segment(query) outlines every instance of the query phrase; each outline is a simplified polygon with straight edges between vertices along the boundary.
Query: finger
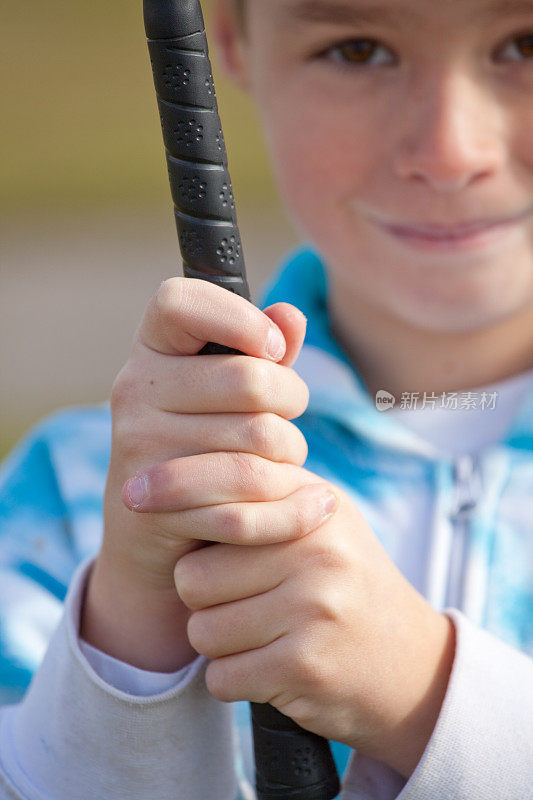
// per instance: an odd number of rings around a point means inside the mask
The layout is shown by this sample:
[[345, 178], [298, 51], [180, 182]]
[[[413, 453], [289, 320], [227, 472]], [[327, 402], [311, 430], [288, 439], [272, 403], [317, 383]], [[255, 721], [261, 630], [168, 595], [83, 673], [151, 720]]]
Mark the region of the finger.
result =
[[[235, 702], [243, 700], [260, 703], [270, 703], [283, 713], [285, 704], [279, 701], [290, 693], [282, 691], [287, 685], [287, 654], [296, 651], [296, 646], [291, 644], [292, 638], [290, 633], [279, 637], [265, 647], [255, 648], [241, 653], [224, 656], [210, 662], [205, 673], [206, 686], [211, 695], [222, 702]], [[304, 652], [301, 660], [305, 658]]]
[[[279, 328], [259, 309], [244, 298], [208, 281], [190, 278], [176, 277], [163, 282], [148, 304], [136, 334], [136, 339], [151, 349], [161, 353], [173, 355], [191, 355], [197, 353], [208, 342], [215, 342], [238, 350], [251, 356], [280, 360], [285, 352], [285, 341]], [[272, 340], [269, 347], [269, 337], [271, 333], [277, 336], [277, 342]]]
[[134, 352], [134, 357], [118, 375], [113, 388], [114, 398], [122, 396], [127, 403], [133, 395], [139, 401], [158, 409], [177, 413], [270, 412], [279, 414], [287, 419], [295, 418], [304, 413], [309, 401], [309, 391], [306, 383], [295, 371], [266, 360], [244, 356], [210, 355], [183, 358], [160, 355], [139, 346]]
[[316, 475], [292, 464], [275, 463], [254, 454], [238, 452], [218, 452], [175, 459], [154, 465], [126, 482], [122, 491], [122, 499], [126, 506], [136, 512], [151, 513], [178, 512], [193, 508], [233, 502], [259, 502], [281, 499], [302, 486], [323, 482]]
[[278, 303], [263, 309], [263, 312], [278, 325], [284, 336], [286, 343], [286, 350], [285, 355], [279, 363], [284, 366], [291, 367], [297, 359], [304, 341], [306, 333], [307, 320], [303, 313], [295, 306], [287, 303]]
[[125, 447], [134, 446], [136, 456], [159, 454], [160, 461], [222, 451], [251, 453], [274, 462], [282, 462], [303, 466], [307, 458], [308, 448], [305, 436], [294, 424], [274, 413], [178, 414], [151, 409], [141, 418], [133, 415], [123, 422], [120, 435]]
[[[170, 531], [179, 530], [180, 538], [205, 540], [234, 545], [256, 546], [267, 545], [299, 539], [315, 530], [333, 514], [335, 510], [326, 504], [328, 487], [323, 484], [303, 487], [282, 500], [253, 503], [229, 503], [192, 509], [167, 516], [174, 519], [163, 520], [162, 524]], [[209, 603], [210, 598], [204, 595], [204, 599]], [[187, 583], [191, 580], [186, 578]]]
[[273, 592], [283, 591], [281, 586], [266, 595], [260, 595], [198, 611], [190, 617], [187, 627], [188, 638], [195, 650], [210, 659], [214, 659], [266, 646], [285, 634], [289, 628], [290, 605], [281, 599], [277, 601], [277, 607], [282, 606], [283, 614], [273, 612]]
[[291, 555], [291, 549], [294, 545], [294, 540], [250, 547], [243, 545], [216, 543], [181, 556], [174, 567], [174, 582], [176, 590], [184, 603], [193, 611], [246, 598], [272, 590], [282, 583], [294, 570], [294, 561]]

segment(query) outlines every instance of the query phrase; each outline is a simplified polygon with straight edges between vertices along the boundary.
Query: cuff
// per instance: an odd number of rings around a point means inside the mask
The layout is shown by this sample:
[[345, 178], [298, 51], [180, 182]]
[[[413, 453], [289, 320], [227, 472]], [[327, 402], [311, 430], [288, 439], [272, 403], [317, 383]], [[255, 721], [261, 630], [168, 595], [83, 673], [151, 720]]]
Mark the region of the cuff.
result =
[[184, 800], [204, 800], [208, 796], [233, 800], [238, 793], [234, 765], [234, 734], [232, 705], [219, 702], [208, 693], [205, 683], [205, 671], [208, 661], [203, 655], [186, 667], [188, 679], [160, 694], [136, 697], [108, 684], [97, 674], [81, 652], [78, 637], [81, 601], [84, 586], [93, 561], [89, 559], [80, 564], [69, 587], [62, 618], [50, 642], [42, 663], [21, 703], [3, 710], [0, 734], [3, 767], [20, 793], [31, 800], [96, 800], [125, 797], [129, 800], [167, 800], [170, 796]]
[[201, 665], [202, 656], [200, 655], [189, 664], [173, 673], [164, 673], [144, 670], [117, 659], [87, 643], [78, 636], [78, 644], [82, 654], [99, 677], [111, 686], [130, 695], [145, 696], [159, 694], [185, 684], [195, 673]]

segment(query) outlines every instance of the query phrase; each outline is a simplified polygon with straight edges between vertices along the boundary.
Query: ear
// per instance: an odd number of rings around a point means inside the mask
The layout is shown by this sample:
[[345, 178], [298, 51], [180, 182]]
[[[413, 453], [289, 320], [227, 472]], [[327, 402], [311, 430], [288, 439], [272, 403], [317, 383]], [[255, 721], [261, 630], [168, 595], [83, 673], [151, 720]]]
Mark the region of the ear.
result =
[[220, 64], [227, 77], [238, 85], [243, 90], [248, 91], [249, 87], [246, 53], [246, 36], [238, 19], [234, 0], [212, 0], [210, 18], [211, 41], [215, 43]]

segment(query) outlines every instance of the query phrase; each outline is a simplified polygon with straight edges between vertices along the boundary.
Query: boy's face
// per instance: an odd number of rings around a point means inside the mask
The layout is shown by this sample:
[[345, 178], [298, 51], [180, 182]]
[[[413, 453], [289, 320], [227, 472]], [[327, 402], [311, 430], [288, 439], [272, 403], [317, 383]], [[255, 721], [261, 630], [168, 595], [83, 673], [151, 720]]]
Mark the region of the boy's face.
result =
[[[217, 34], [226, 68], [254, 95], [281, 192], [299, 230], [323, 254], [331, 270], [332, 287], [339, 304], [354, 299], [427, 330], [450, 331], [478, 329], [533, 308], [533, 2], [507, 0], [457, 0], [247, 0], [246, 38], [240, 41], [232, 25]], [[507, 219], [519, 215], [521, 220], [470, 242], [442, 243], [391, 232], [385, 223], [400, 226], [457, 226], [482, 220]]]

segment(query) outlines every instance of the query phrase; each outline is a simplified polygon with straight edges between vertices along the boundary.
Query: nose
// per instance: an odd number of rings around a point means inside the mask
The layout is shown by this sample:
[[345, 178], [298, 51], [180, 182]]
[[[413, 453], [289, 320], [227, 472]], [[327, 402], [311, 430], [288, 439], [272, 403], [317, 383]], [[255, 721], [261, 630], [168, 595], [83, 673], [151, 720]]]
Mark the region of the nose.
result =
[[422, 181], [438, 192], [458, 192], [473, 182], [494, 173], [501, 164], [504, 157], [504, 147], [503, 136], [498, 134], [498, 121], [495, 106], [487, 99], [485, 90], [481, 89], [467, 74], [458, 71], [423, 78], [423, 89], [410, 93], [404, 122], [400, 127], [400, 136], [394, 159], [394, 171], [400, 178]]

